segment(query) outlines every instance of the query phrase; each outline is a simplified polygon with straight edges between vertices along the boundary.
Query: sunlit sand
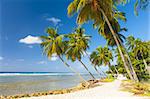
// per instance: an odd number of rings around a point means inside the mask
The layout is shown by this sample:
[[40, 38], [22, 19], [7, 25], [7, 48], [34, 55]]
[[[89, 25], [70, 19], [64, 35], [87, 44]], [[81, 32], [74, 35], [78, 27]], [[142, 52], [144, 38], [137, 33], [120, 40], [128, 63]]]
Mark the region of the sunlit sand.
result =
[[82, 90], [75, 92], [66, 94], [52, 95], [43, 96], [37, 97], [25, 98], [28, 99], [149, 99], [148, 97], [144, 97], [136, 96], [131, 93], [122, 91], [120, 89], [121, 80], [115, 80], [115, 81], [108, 83], [100, 83], [102, 82], [98, 83], [103, 85], [101, 86], [99, 86], [94, 88]]

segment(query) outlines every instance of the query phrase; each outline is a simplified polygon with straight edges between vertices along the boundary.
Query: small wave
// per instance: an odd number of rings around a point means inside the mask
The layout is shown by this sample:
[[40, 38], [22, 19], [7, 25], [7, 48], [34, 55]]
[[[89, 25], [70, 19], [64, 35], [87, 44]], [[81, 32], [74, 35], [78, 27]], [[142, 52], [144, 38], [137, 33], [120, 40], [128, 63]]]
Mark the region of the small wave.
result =
[[[73, 75], [77, 75], [74, 73], [0, 73], [0, 76], [38, 76], [42, 75], [40, 76], [44, 75], [47, 76], [45, 75], [50, 76], [57, 76], [62, 75], [66, 76]], [[86, 74], [81, 74], [84, 75]]]

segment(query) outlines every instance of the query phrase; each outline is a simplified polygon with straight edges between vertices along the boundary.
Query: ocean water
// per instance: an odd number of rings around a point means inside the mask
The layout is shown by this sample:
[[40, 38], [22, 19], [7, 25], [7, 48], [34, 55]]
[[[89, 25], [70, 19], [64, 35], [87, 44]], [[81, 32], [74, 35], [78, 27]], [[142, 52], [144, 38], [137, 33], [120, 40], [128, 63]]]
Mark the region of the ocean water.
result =
[[[28, 72], [20, 73], [8, 73], [4, 72], [6, 73], [0, 73], [0, 95], [11, 95], [24, 94], [29, 93], [42, 92], [52, 90], [57, 90], [67, 88], [73, 87], [77, 85], [81, 82], [82, 82], [78, 76], [73, 73], [31, 73], [33, 72], [27, 73]], [[90, 75], [86, 74], [82, 74], [83, 77], [87, 80], [91, 79]], [[99, 78], [101, 78], [97, 76], [99, 75], [95, 75], [95, 77]]]

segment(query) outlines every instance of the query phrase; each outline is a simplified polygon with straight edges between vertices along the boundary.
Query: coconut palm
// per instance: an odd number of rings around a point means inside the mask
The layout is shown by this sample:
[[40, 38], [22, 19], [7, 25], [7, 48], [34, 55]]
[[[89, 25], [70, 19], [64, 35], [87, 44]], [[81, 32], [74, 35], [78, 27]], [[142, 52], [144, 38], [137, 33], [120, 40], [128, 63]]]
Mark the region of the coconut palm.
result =
[[127, 43], [126, 44], [129, 50], [133, 51], [133, 52], [135, 55], [137, 60], [142, 59], [146, 69], [147, 69], [148, 66], [146, 60], [149, 56], [149, 52], [150, 48], [149, 46], [150, 46], [147, 42], [143, 42], [139, 39], [135, 39], [133, 36], [129, 36], [127, 39]]
[[136, 55], [138, 59], [142, 59], [145, 66], [145, 68], [148, 72], [148, 66], [146, 61], [146, 57], [147, 59], [149, 55], [148, 56], [150, 49], [147, 47], [150, 45], [148, 45], [144, 42], [138, 40], [137, 42], [136, 40], [136, 45], [134, 49], [133, 47], [133, 51], [135, 55]]
[[[118, 40], [120, 47], [121, 48], [122, 46], [122, 54], [124, 49], [125, 54], [124, 52], [123, 56], [125, 61], [124, 61], [129, 67], [130, 73], [130, 77], [132, 77], [133, 75], [134, 80], [139, 81], [135, 71], [132, 65], [132, 63], [129, 55], [128, 54], [127, 50], [126, 49], [123, 44], [124, 40], [125, 40], [125, 36], [120, 33], [122, 31], [127, 31], [127, 29], [125, 28], [121, 28], [120, 25], [116, 19], [117, 19], [117, 17], [113, 17], [115, 18], [109, 22], [112, 24], [112, 27]], [[107, 40], [107, 44], [112, 47], [114, 46], [118, 46], [117, 45], [113, 36], [110, 30], [109, 29], [108, 25], [106, 24], [105, 23], [104, 28], [100, 28], [99, 31], [100, 34]], [[126, 19], [124, 15], [124, 13], [119, 13], [115, 16], [119, 15], [118, 16], [122, 18], [125, 22], [126, 20]], [[125, 59], [126, 58], [128, 59]]]
[[132, 36], [129, 36], [127, 39], [126, 46], [127, 44], [128, 49], [134, 52], [134, 53], [137, 57], [135, 58], [139, 59], [141, 57], [144, 61], [145, 64], [145, 60], [144, 59], [148, 57], [149, 51], [149, 47], [147, 43], [146, 42], [142, 42], [140, 39], [136, 39]]
[[[128, 54], [127, 50], [126, 49], [123, 44], [124, 40], [126, 39], [125, 36], [120, 33], [122, 31], [127, 31], [127, 29], [125, 28], [120, 28], [120, 26], [118, 22], [116, 21], [118, 20], [112, 20], [114, 21], [110, 21], [112, 25], [115, 32], [116, 36], [118, 39], [120, 46], [123, 47], [122, 52], [124, 51], [124, 57], [126, 61], [125, 60], [126, 64], [128, 64], [130, 70], [132, 75], [130, 76], [133, 76], [136, 81], [139, 81], [136, 73], [132, 65], [132, 63], [129, 55]], [[108, 45], [112, 47], [117, 45], [109, 29], [107, 25], [104, 26], [104, 31], [99, 31], [103, 36], [104, 34], [105, 39], [106, 37], [107, 43]]]
[[[100, 75], [101, 77], [101, 73], [97, 70], [98, 69], [96, 68], [101, 66], [101, 64], [99, 64], [99, 58], [96, 51], [92, 52], [92, 54], [90, 56], [90, 60], [92, 64], [93, 64], [95, 69]], [[104, 77], [108, 76], [105, 74], [106, 73], [101, 70], [103, 74]]]
[[123, 54], [120, 47], [118, 39], [115, 34], [115, 31], [114, 31], [112, 26], [110, 22], [115, 16], [116, 14], [116, 10], [114, 6], [115, 6], [113, 1], [111, 0], [74, 0], [73, 3], [72, 1], [68, 7], [68, 15], [70, 15], [70, 16], [77, 12], [77, 13], [79, 12], [77, 19], [77, 23], [80, 24], [82, 24], [89, 20], [93, 20], [94, 21], [94, 25], [95, 27], [104, 28], [104, 26], [105, 22], [108, 26], [112, 34], [117, 45], [118, 49], [123, 61], [124, 65], [125, 68], [128, 74], [132, 80], [135, 80], [131, 74], [128, 66], [127, 65], [125, 58], [123, 55]]
[[[138, 10], [141, 9], [142, 9], [142, 10], [147, 8], [149, 5], [150, 1], [148, 0], [135, 0], [134, 7], [134, 11], [135, 15], [138, 15]], [[114, 3], [118, 5], [119, 4], [123, 4], [124, 5], [131, 1], [132, 0], [113, 0]]]
[[[109, 29], [108, 25], [106, 24], [105, 23], [104, 28], [99, 28], [99, 33], [107, 40], [107, 44], [112, 47], [114, 46], [118, 46], [117, 45], [110, 30]], [[119, 42], [121, 46], [121, 43], [123, 43], [125, 39], [126, 39], [124, 35], [119, 32], [126, 31], [128, 30], [125, 28], [121, 28], [120, 25], [116, 19], [114, 19], [109, 22], [111, 23], [116, 36], [118, 39], [119, 40], [122, 42]], [[124, 13], [123, 15], [119, 15], [123, 17], [124, 17]]]
[[93, 79], [95, 79], [95, 78], [91, 72], [89, 70], [86, 65], [82, 62], [81, 57], [82, 59], [82, 56], [85, 52], [89, 46], [88, 43], [90, 39], [90, 36], [85, 35], [83, 31], [84, 31], [83, 29], [79, 28], [77, 28], [74, 33], [70, 34], [67, 35], [67, 36], [69, 39], [68, 43], [66, 44], [68, 44], [68, 48], [65, 54], [66, 54], [67, 59], [69, 59], [73, 61], [73, 62], [77, 60], [81, 63], [84, 68], [86, 69]]
[[[111, 46], [112, 47], [116, 46], [116, 43], [113, 37], [111, 37], [107, 39], [107, 45]], [[125, 36], [120, 33], [117, 33], [116, 35], [120, 40], [123, 44], [124, 39], [125, 41]]]
[[[136, 56], [134, 52], [132, 51], [129, 53], [130, 55], [133, 66], [135, 69], [137, 75], [140, 81], [143, 80], [148, 80], [150, 77], [148, 73], [146, 67], [145, 69], [145, 64], [144, 64], [142, 59], [139, 60], [138, 58], [135, 58]], [[146, 58], [146, 62], [149, 62], [147, 60]]]
[[[133, 51], [130, 51], [129, 53], [132, 63], [132, 65], [136, 73], [139, 80], [139, 81], [144, 80], [148, 80], [150, 76], [149, 75], [146, 69], [145, 68], [144, 63], [143, 65], [143, 60], [139, 60], [138, 58], [135, 58], [135, 53], [134, 55]], [[127, 74], [126, 73], [126, 72], [123, 67], [123, 65], [122, 67], [123, 63], [119, 54], [117, 50], [117, 55], [118, 53], [117, 58], [117, 62], [118, 66], [117, 66], [119, 73]], [[128, 78], [128, 75], [127, 76]]]
[[46, 32], [47, 32], [48, 35], [46, 36], [41, 36], [41, 38], [43, 42], [42, 41], [41, 45], [43, 49], [44, 54], [49, 58], [51, 58], [53, 54], [56, 54], [65, 65], [67, 67], [72, 71], [76, 73], [78, 75], [79, 75], [80, 78], [85, 81], [78, 72], [77, 72], [66, 62], [65, 61], [62, 57], [62, 56], [64, 53], [67, 47], [66, 45], [66, 41], [63, 40], [64, 35], [60, 35], [58, 34], [56, 29], [52, 28], [48, 28]]
[[99, 61], [97, 59], [97, 55], [95, 51], [90, 55], [89, 59], [90, 58], [91, 63], [92, 63], [94, 68], [99, 75], [102, 76], [100, 75], [105, 76], [107, 75], [103, 72], [103, 74], [102, 74], [98, 71], [97, 67], [99, 67], [98, 64]]
[[[102, 75], [96, 67], [96, 65], [95, 65], [91, 67], [94, 67], [94, 69], [101, 78], [102, 76]], [[90, 61], [90, 56], [89, 55], [85, 50], [85, 54], [89, 59]], [[103, 74], [105, 74], [104, 72], [103, 72], [102, 70]], [[107, 75], [105, 75], [105, 76], [106, 76]]]
[[91, 55], [91, 60], [92, 64], [99, 66], [104, 65], [106, 66], [107, 64], [109, 67], [109, 69], [112, 74], [113, 74], [113, 72], [110, 67], [111, 67], [110, 61], [113, 60], [113, 57], [111, 52], [107, 46], [106, 45], [103, 49], [100, 45], [96, 50], [97, 51], [94, 51]]
[[[139, 81], [135, 71], [132, 65], [132, 63], [129, 55], [128, 54], [127, 50], [126, 49], [123, 44], [124, 40], [125, 40], [125, 36], [120, 33], [122, 31], [127, 31], [127, 29], [125, 28], [121, 28], [120, 25], [116, 19], [117, 19], [117, 16], [116, 18], [115, 16], [114, 19], [109, 22], [112, 24], [112, 27], [116, 35], [116, 36], [118, 39], [120, 46], [121, 47], [123, 47], [122, 51], [123, 53], [123, 49], [125, 53], [123, 54], [126, 64], [128, 64], [131, 74], [130, 76], [134, 76], [132, 77], [137, 81]], [[104, 28], [100, 29], [99, 28], [99, 33], [104, 36], [107, 41], [107, 43], [108, 45], [114, 47], [112, 46], [117, 46], [117, 45], [113, 36], [110, 30], [109, 29], [108, 25], [106, 24], [105, 23]], [[121, 13], [117, 13], [116, 17], [117, 15], [119, 19], [124, 19], [122, 20], [126, 21], [125, 14], [120, 12]], [[122, 17], [120, 18], [119, 18], [119, 17]]]
[[[82, 40], [85, 42], [87, 41], [84, 41], [87, 37], [87, 39], [92, 36], [83, 35], [85, 31], [83, 28], [79, 27], [75, 29], [76, 35], [76, 37], [80, 38], [84, 38]], [[83, 43], [83, 46], [82, 46], [85, 51], [85, 55], [88, 56], [89, 60], [90, 58], [87, 52], [86, 53], [87, 48], [86, 45], [85, 47]], [[94, 68], [97, 73], [100, 74], [98, 70], [96, 69], [98, 68]], [[75, 36], [74, 34], [70, 34], [70, 35]]]
[[134, 49], [136, 45], [135, 42], [135, 38], [132, 36], [131, 36], [127, 37], [126, 47], [127, 45], [128, 49], [129, 50], [133, 50], [133, 47]]

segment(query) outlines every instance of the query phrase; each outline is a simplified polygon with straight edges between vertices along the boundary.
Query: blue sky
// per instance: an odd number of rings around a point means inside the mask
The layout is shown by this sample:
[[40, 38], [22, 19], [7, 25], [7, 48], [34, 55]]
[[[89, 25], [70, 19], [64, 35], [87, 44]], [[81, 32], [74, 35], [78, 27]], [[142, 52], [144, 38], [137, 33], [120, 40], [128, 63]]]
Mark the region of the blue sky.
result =
[[[68, 4], [73, 0], [0, 0], [0, 71], [32, 71], [36, 72], [40, 71], [53, 72], [59, 71], [63, 72], [67, 72], [69, 71], [61, 62], [56, 56], [53, 56], [53, 58], [49, 60], [44, 56], [42, 54], [42, 50], [38, 43], [42, 42], [38, 39], [38, 36], [45, 35], [45, 29], [48, 27], [53, 26], [59, 26], [59, 33], [69, 33], [77, 26], [76, 23], [76, 16], [69, 18], [67, 15], [67, 8]], [[127, 21], [126, 23], [122, 22], [120, 22], [122, 27], [127, 27], [129, 31], [125, 33], [124, 32], [125, 36], [131, 35], [135, 35], [134, 36], [142, 39], [143, 40], [150, 40], [150, 33], [149, 26], [150, 22], [149, 18], [150, 12], [148, 9], [143, 11], [139, 11], [139, 16], [135, 16], [133, 10], [133, 2], [130, 3], [125, 6], [121, 6], [120, 5], [119, 10], [126, 12]], [[90, 44], [90, 48], [87, 52], [92, 52], [96, 47], [100, 45], [104, 46], [106, 43], [105, 39], [99, 35], [97, 31], [93, 29], [91, 22], [89, 22], [86, 24], [82, 26], [86, 29], [86, 33], [93, 36], [92, 37]], [[73, 67], [79, 71], [85, 72], [80, 63], [77, 62], [73, 63], [69, 62]], [[84, 57], [83, 60], [88, 66], [93, 71], [87, 57]]]

